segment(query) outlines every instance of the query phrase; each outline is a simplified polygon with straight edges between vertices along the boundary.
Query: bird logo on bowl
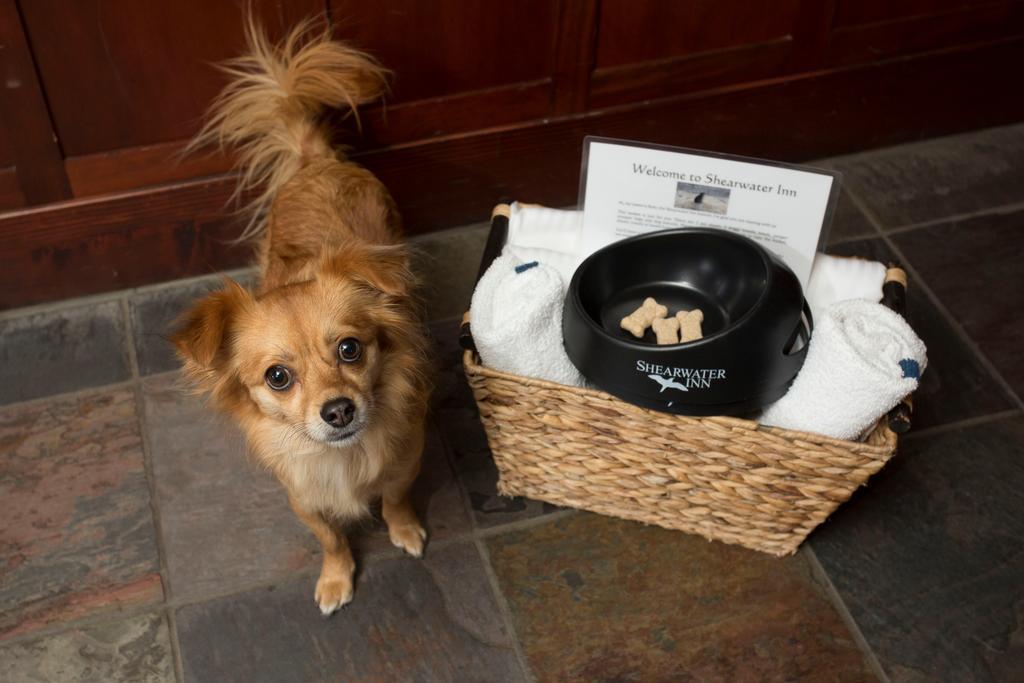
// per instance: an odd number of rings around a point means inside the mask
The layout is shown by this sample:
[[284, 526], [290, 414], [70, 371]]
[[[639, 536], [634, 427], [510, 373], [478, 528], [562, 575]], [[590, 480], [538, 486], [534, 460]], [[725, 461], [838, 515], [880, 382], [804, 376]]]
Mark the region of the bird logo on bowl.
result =
[[661, 387], [659, 394], [670, 388], [680, 390], [685, 392], [689, 391], [685, 385], [681, 384], [670, 378], [666, 378], [656, 374], [648, 374], [647, 376], [658, 383]]

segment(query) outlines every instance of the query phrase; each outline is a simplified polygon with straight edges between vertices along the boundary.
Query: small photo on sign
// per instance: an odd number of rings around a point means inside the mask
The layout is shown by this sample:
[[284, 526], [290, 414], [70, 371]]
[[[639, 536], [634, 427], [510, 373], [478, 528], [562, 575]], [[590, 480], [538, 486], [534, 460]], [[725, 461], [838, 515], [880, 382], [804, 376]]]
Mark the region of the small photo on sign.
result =
[[674, 206], [677, 208], [694, 210], [723, 215], [727, 213], [730, 190], [726, 188], [716, 187], [683, 182], [678, 182], [677, 185]]

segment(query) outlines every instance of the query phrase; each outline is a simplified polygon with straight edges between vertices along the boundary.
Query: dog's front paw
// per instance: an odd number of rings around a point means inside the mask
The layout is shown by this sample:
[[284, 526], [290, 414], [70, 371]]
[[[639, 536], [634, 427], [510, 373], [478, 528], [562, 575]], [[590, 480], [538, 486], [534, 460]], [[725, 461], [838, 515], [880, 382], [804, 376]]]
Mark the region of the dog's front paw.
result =
[[417, 523], [398, 526], [393, 526], [389, 527], [389, 536], [393, 545], [402, 549], [411, 555], [418, 558], [422, 556], [427, 535], [426, 531]]
[[315, 600], [324, 616], [328, 616], [350, 602], [353, 596], [353, 587], [351, 578], [326, 577], [321, 575], [317, 582], [315, 592]]

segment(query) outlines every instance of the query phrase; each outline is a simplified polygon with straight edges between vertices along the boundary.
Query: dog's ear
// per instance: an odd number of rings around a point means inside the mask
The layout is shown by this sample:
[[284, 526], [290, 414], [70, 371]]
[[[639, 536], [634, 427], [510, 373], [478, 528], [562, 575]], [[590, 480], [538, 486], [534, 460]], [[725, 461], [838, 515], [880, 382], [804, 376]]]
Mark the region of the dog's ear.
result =
[[171, 334], [170, 339], [184, 363], [186, 373], [202, 385], [204, 379], [210, 379], [222, 369], [227, 358], [226, 349], [232, 326], [239, 313], [253, 302], [252, 295], [238, 283], [227, 279], [223, 288], [208, 295], [196, 302], [179, 320], [176, 330]]
[[411, 293], [415, 285], [415, 277], [411, 271], [408, 249], [403, 245], [372, 245], [356, 242], [351, 242], [330, 250], [321, 262], [320, 273], [348, 278], [366, 284], [375, 289], [388, 295], [398, 297]]

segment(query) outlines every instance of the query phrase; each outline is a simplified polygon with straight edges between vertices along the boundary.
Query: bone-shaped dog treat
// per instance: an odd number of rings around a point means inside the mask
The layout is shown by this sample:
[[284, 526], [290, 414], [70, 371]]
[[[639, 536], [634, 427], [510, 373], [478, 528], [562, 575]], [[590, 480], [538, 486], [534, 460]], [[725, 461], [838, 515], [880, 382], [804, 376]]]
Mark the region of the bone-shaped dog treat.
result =
[[698, 340], [702, 338], [701, 324], [703, 320], [703, 314], [701, 309], [695, 309], [691, 311], [678, 311], [675, 316], [679, 323], [681, 332], [681, 342], [686, 342]]
[[652, 321], [652, 328], [657, 338], [657, 344], [662, 345], [675, 344], [679, 343], [679, 337], [680, 323], [678, 319], [674, 317], [672, 318], [658, 318]]
[[660, 305], [653, 298], [649, 297], [644, 300], [642, 305], [629, 315], [621, 320], [620, 326], [631, 333], [634, 337], [641, 338], [644, 334], [647, 327], [651, 325], [654, 320], [660, 318], [665, 318], [668, 312], [666, 306]]

